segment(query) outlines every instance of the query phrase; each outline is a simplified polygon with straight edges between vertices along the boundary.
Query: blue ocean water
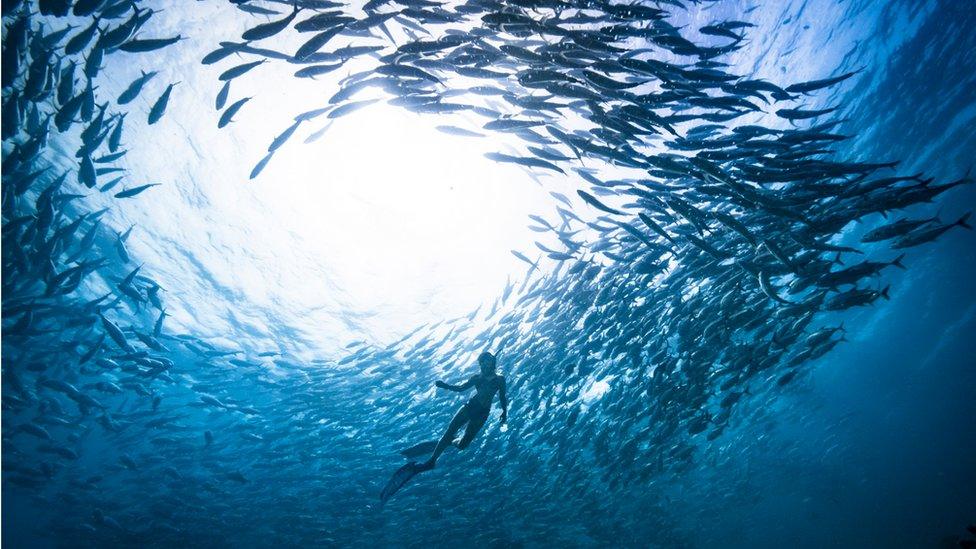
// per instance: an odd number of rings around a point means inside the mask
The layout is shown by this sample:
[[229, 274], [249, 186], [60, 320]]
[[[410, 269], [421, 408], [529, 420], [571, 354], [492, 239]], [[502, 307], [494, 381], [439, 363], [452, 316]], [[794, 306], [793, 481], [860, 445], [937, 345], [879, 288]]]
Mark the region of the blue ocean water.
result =
[[[889, 268], [872, 288], [890, 285], [890, 300], [818, 317], [819, 327], [843, 323], [846, 341], [804, 366], [795, 382], [779, 385], [771, 373], [755, 377], [715, 436], [690, 435], [654, 406], [667, 401], [643, 366], [604, 356], [637, 320], [564, 322], [559, 315], [587, 296], [586, 316], [605, 318], [644, 306], [609, 292], [633, 282], [608, 266], [597, 287], [558, 286], [572, 264], [544, 259], [530, 273], [510, 249], [540, 257], [525, 218], [533, 213], [555, 221], [552, 190], [575, 198], [579, 177], [558, 174], [535, 181], [518, 167], [496, 165], [481, 155], [511, 143], [446, 136], [435, 129], [444, 119], [377, 104], [336, 120], [315, 144], [288, 143], [253, 181], [247, 175], [294, 115], [332, 95], [345, 72], [309, 82], [291, 77], [296, 68], [274, 59], [232, 82], [230, 103], [253, 95], [226, 128], [217, 128], [218, 74], [249, 57], [202, 66], [202, 56], [256, 24], [287, 15], [287, 5], [252, 2], [282, 12], [266, 18], [216, 2], [157, 2], [144, 38], [182, 35], [185, 40], [152, 53], [106, 55], [99, 77], [96, 104], [116, 98], [142, 70], [158, 70], [125, 120], [125, 181], [111, 192], [90, 192], [75, 180], [77, 133], [52, 131], [41, 156], [72, 175], [62, 192], [87, 195], [64, 202], [65, 221], [107, 207], [91, 255], [110, 259], [67, 297], [81, 302], [121, 292], [120, 284], [135, 268], [141, 303], [122, 302], [102, 311], [145, 356], [127, 357], [109, 334], [86, 362], [80, 360], [106, 328], [81, 324], [68, 308], [37, 309], [38, 323], [25, 329], [19, 308], [53, 300], [18, 300], [34, 281], [7, 268], [10, 243], [4, 236], [3, 443], [3, 542], [12, 546], [323, 546], [952, 547], [976, 519], [976, 383], [973, 336], [976, 332], [976, 248], [971, 232], [954, 228], [932, 244], [906, 250], [905, 271]], [[841, 105], [831, 117], [851, 139], [834, 146], [839, 157], [865, 162], [900, 160], [899, 173], [924, 173], [941, 184], [964, 176], [975, 158], [976, 8], [967, 1], [817, 1], [691, 3], [673, 14], [675, 24], [697, 27], [724, 19], [750, 22], [742, 48], [726, 57], [731, 72], [788, 84], [859, 70], [851, 79], [805, 98], [804, 108]], [[434, 379], [461, 381], [476, 371], [475, 356], [484, 347], [500, 350], [499, 369], [508, 379], [511, 410], [507, 429], [494, 416], [470, 449], [446, 453], [435, 470], [419, 476], [382, 507], [376, 496], [402, 461], [398, 449], [438, 436], [461, 402], [432, 389]], [[976, 206], [974, 185], [963, 185], [926, 203], [888, 214], [956, 220]], [[727, 395], [674, 392], [671, 399], [696, 414]], [[874, 213], [845, 228], [838, 242], [852, 245], [885, 218]], [[144, 119], [168, 83], [177, 82], [165, 116], [151, 127]], [[35, 15], [32, 29], [54, 29], [88, 20]], [[162, 308], [167, 312], [155, 349], [135, 334], [151, 332]], [[135, 197], [117, 200], [112, 193], [146, 183], [163, 183]], [[890, 261], [895, 251], [866, 245], [869, 259]], [[130, 228], [124, 261], [116, 242]], [[14, 223], [5, 194], [4, 229]], [[4, 164], [12, 153], [15, 138], [4, 141]], [[547, 300], [523, 299], [542, 287]], [[4, 49], [13, 18], [5, 14]], [[353, 36], [340, 45], [375, 42]]]

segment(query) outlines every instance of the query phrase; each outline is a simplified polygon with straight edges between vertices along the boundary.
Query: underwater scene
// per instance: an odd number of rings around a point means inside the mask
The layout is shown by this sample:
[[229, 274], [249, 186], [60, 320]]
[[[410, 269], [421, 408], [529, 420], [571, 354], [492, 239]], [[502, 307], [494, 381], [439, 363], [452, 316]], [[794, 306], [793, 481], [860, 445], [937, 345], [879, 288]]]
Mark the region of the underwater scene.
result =
[[2, 5], [2, 545], [8, 547], [621, 547], [655, 548], [976, 547], [976, 173], [976, 1], [962, 0], [3, 0]]

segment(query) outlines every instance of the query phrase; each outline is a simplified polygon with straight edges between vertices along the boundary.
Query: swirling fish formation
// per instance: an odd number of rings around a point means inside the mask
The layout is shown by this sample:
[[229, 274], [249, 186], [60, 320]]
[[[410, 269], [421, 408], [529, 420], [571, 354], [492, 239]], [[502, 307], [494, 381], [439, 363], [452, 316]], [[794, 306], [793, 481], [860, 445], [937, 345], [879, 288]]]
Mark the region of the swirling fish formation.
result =
[[[269, 63], [293, 63], [299, 80], [362, 64], [319, 109], [298, 114], [251, 171], [256, 178], [281, 146], [311, 123], [347, 116], [380, 100], [423, 114], [471, 114], [481, 127], [441, 126], [459, 138], [514, 136], [519, 149], [487, 154], [495, 161], [520, 165], [534, 174], [559, 173], [579, 182], [574, 193], [553, 192], [555, 213], [532, 216], [534, 230], [554, 236], [558, 249], [538, 243], [541, 255], [512, 251], [530, 266], [523, 280], [510, 283], [489, 310], [418, 329], [385, 348], [355, 342], [337, 359], [305, 361], [273, 351], [228, 349], [166, 329], [163, 287], [137, 265], [124, 246], [132, 228], [117, 234], [101, 224], [102, 211], [84, 211], [77, 200], [93, 190], [129, 200], [156, 185], [128, 179], [120, 166], [126, 107], [158, 73], [145, 71], [117, 98], [100, 97], [96, 82], [103, 62], [176, 45], [182, 37], [138, 38], [156, 11], [131, 0], [40, 0], [3, 3], [3, 485], [40, 506], [57, 505], [60, 519], [45, 532], [63, 541], [164, 545], [224, 543], [247, 531], [291, 545], [393, 541], [373, 521], [369, 505], [335, 505], [344, 498], [372, 502], [396, 447], [431, 437], [437, 405], [420, 398], [447, 365], [463, 362], [484, 348], [497, 348], [511, 381], [512, 431], [476, 443], [478, 482], [450, 467], [440, 468], [438, 508], [457, 511], [501, 488], [508, 500], [480, 513], [508, 520], [467, 536], [473, 543], [568, 542], [579, 539], [550, 508], [539, 508], [540, 493], [586, 510], [586, 535], [601, 543], [669, 542], [667, 524], [645, 516], [614, 519], [604, 494], [637, 494], [693, 465], [697, 448], [727, 439], [742, 401], [772, 397], [843, 340], [843, 326], [824, 323], [823, 316], [890, 297], [881, 275], [890, 266], [905, 268], [902, 256], [864, 260], [862, 246], [839, 243], [851, 223], [934, 200], [967, 179], [938, 184], [920, 174], [898, 175], [893, 162], [843, 161], [832, 148], [846, 139], [830, 108], [811, 108], [812, 93], [841, 83], [856, 73], [785, 85], [729, 72], [721, 59], [741, 47], [749, 22], [721, 20], [696, 29], [700, 44], [671, 22], [686, 2], [618, 3], [601, 0], [370, 0], [360, 8], [326, 0], [232, 0], [229, 7], [266, 19], [204, 57], [205, 65], [246, 57], [220, 74], [218, 127], [246, 114], [247, 97], [231, 100], [232, 81]], [[861, 238], [874, 253], [883, 242], [900, 251], [929, 242], [969, 219], [944, 222], [936, 217], [886, 219]], [[425, 515], [422, 531], [443, 533], [459, 529], [447, 513]], [[148, 125], [163, 119], [176, 83], [170, 83], [149, 109]], [[279, 52], [273, 45], [288, 32], [301, 37], [297, 51]], [[340, 35], [363, 42], [329, 50]], [[518, 511], [523, 504], [540, 510], [531, 520]], [[62, 22], [68, 15], [87, 21], [82, 27]], [[603, 398], [592, 398], [600, 383], [609, 388]]]

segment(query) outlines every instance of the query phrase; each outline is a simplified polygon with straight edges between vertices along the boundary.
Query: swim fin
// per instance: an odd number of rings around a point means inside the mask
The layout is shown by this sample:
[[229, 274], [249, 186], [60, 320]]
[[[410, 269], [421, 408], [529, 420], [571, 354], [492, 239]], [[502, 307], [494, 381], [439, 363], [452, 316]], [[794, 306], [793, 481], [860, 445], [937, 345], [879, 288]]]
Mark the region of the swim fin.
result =
[[432, 469], [434, 467], [411, 461], [403, 466], [395, 472], [382, 491], [380, 495], [381, 504], [385, 504], [388, 499], [398, 491], [411, 479], [418, 473]]
[[436, 439], [432, 441], [423, 442], [411, 447], [400, 451], [400, 454], [407, 458], [415, 458], [424, 456], [432, 453], [436, 447], [438, 442]]

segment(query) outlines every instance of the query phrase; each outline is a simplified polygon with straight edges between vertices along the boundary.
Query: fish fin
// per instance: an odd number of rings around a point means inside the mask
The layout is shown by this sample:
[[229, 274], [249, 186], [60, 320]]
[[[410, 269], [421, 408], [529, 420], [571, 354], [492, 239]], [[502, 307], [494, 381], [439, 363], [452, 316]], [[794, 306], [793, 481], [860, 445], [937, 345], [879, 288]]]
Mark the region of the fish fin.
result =
[[413, 461], [411, 461], [396, 471], [383, 489], [380, 494], [381, 504], [385, 504], [388, 499], [398, 491], [412, 478], [419, 473], [429, 469]]
[[971, 215], [971, 212], [968, 212], [958, 220], [954, 223], [964, 228], [972, 230], [972, 226], [966, 222]]
[[405, 457], [410, 458], [416, 458], [433, 452], [437, 445], [438, 441], [436, 440], [423, 442], [402, 450], [399, 453]]
[[384, 21], [380, 23], [380, 25], [381, 31], [387, 36], [392, 44], [397, 45], [396, 41], [389, 30], [387, 26], [385, 21]]

